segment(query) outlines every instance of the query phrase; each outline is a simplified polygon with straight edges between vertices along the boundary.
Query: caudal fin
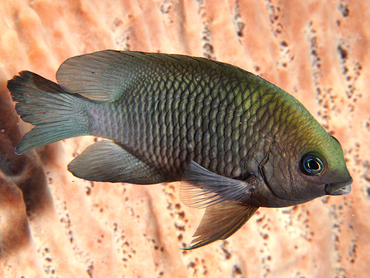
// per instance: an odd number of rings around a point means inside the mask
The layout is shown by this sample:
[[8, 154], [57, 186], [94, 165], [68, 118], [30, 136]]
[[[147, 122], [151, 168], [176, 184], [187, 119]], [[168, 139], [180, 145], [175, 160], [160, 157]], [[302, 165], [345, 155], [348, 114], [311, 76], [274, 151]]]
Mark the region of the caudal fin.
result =
[[63, 139], [79, 136], [87, 134], [88, 126], [86, 112], [87, 101], [76, 95], [69, 94], [62, 90], [58, 84], [29, 71], [23, 71], [9, 80], [7, 86], [10, 92], [14, 102], [19, 102], [15, 105], [18, 113], [24, 121], [36, 126], [23, 137], [22, 141], [17, 146], [15, 152], [21, 154], [33, 149], [53, 143]]

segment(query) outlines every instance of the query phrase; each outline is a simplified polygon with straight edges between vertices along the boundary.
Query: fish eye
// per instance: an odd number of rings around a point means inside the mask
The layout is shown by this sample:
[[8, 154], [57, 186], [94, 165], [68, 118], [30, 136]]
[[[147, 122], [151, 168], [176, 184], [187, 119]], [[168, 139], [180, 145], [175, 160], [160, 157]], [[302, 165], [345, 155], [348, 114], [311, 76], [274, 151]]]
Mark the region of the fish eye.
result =
[[320, 175], [324, 170], [324, 164], [320, 158], [314, 155], [310, 154], [308, 154], [303, 157], [301, 161], [301, 169], [304, 174], [309, 175]]

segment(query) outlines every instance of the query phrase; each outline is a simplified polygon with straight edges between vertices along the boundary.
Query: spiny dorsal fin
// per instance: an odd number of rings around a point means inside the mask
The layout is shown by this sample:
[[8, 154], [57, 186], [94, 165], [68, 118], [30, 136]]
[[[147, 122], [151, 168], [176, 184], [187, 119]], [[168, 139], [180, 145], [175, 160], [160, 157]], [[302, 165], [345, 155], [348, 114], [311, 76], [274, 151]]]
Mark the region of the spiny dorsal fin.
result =
[[206, 245], [218, 240], [227, 238], [233, 234], [244, 225], [257, 210], [259, 208], [257, 207], [249, 205], [244, 205], [231, 201], [227, 201], [207, 207], [207, 208], [199, 226], [198, 227], [194, 235], [190, 247], [185, 249], [188, 250], [198, 248]]
[[68, 166], [68, 170], [74, 175], [80, 178], [93, 181], [112, 182], [123, 182], [139, 184], [149, 184], [165, 182], [166, 180], [160, 174], [143, 162], [128, 152], [121, 146], [111, 141], [106, 140], [102, 140], [90, 146], [72, 161]]
[[198, 74], [201, 72], [206, 73], [217, 68], [220, 74], [224, 75], [230, 72], [241, 72], [241, 70], [233, 66], [202, 58], [193, 57], [182, 55], [151, 53], [125, 51], [105, 50], [97, 52], [73, 57], [66, 60], [59, 68], [56, 75], [57, 80], [60, 85], [66, 92], [79, 94], [90, 99], [98, 101], [113, 101], [119, 99], [123, 93], [129, 93], [143, 86], [144, 81], [153, 80], [157, 77], [164, 77], [170, 80], [183, 75], [187, 70], [190, 75]]

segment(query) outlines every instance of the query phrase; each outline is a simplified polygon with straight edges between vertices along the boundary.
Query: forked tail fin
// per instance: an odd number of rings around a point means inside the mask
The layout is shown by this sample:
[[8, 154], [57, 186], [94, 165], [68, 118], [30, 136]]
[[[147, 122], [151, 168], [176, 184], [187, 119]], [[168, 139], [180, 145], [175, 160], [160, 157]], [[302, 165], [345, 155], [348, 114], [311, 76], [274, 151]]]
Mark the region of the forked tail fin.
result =
[[10, 92], [14, 102], [17, 102], [16, 109], [18, 113], [24, 121], [36, 126], [23, 137], [22, 141], [18, 144], [15, 150], [16, 154], [21, 154], [36, 148], [44, 146], [58, 141], [64, 139], [88, 134], [88, 124], [87, 109], [88, 101], [77, 95], [66, 93], [58, 84], [29, 71], [23, 71], [9, 80], [7, 86]]

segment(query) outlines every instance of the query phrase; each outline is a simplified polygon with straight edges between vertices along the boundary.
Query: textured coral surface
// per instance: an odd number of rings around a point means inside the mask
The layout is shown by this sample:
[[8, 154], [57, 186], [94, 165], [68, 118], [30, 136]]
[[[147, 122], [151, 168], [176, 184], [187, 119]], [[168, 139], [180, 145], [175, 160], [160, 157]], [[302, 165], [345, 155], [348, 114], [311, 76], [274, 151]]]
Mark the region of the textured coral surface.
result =
[[[314, 1], [240, 0], [176, 1], [172, 0], [140, 1], [42, 1], [0, 1], [0, 259], [0, 277], [368, 277], [370, 270], [370, 217], [370, 92], [370, 56], [370, 1], [351, 0]], [[179, 201], [177, 184], [144, 186], [90, 182], [75, 178], [66, 169], [67, 163], [97, 139], [90, 137], [68, 139], [19, 156], [13, 153], [14, 147], [31, 127], [18, 119], [5, 82], [21, 70], [31, 70], [55, 81], [55, 71], [64, 60], [72, 56], [109, 48], [186, 54], [208, 57], [233, 64], [258, 74], [291, 93], [303, 103], [328, 131], [338, 138], [342, 144], [349, 169], [354, 179], [352, 192], [346, 196], [320, 198], [302, 205], [280, 209], [262, 209], [239, 231], [230, 238], [193, 251], [180, 250], [189, 243], [204, 211], [186, 207]]]

